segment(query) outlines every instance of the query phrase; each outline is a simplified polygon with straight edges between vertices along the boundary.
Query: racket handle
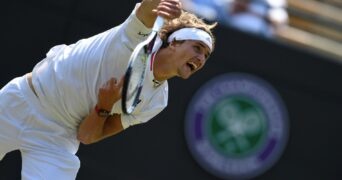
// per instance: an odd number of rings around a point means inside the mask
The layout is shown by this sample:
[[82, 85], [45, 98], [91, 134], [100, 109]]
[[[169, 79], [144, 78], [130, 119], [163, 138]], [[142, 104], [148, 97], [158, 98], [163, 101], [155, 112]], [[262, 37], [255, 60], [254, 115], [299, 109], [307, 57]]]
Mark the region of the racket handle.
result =
[[155, 21], [153, 26], [152, 31], [158, 32], [162, 27], [164, 23], [164, 19], [160, 16], [158, 16]]

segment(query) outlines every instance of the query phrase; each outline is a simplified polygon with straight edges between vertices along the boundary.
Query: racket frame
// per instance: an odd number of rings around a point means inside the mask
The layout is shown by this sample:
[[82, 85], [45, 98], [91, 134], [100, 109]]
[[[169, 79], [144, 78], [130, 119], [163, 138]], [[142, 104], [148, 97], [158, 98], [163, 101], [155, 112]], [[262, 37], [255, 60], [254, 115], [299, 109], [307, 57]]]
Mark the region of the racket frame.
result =
[[[121, 104], [123, 113], [128, 115], [132, 113], [140, 101], [140, 97], [142, 90], [146, 73], [146, 68], [151, 56], [155, 41], [158, 35], [159, 30], [161, 29], [164, 23], [164, 19], [162, 17], [158, 16], [155, 22], [151, 33], [147, 38], [147, 39], [137, 45], [130, 57], [129, 61], [124, 77], [124, 81], [122, 91], [122, 99]], [[131, 77], [132, 74], [134, 61], [139, 60], [141, 60], [141, 58], [145, 58], [143, 59], [144, 67], [137, 87], [135, 90], [135, 96], [132, 104], [131, 105], [127, 105], [128, 96], [129, 84]], [[140, 51], [144, 51], [142, 55], [138, 55], [142, 52]]]

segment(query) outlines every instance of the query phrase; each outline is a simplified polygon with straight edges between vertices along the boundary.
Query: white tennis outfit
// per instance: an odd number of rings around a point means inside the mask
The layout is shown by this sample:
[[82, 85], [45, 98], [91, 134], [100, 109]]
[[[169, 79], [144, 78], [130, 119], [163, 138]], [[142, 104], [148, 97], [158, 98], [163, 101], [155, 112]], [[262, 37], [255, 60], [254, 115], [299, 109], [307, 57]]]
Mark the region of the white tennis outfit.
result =
[[[47, 54], [46, 58], [35, 66], [32, 73], [32, 80], [37, 96], [31, 90], [25, 76], [14, 79], [1, 89], [0, 94], [0, 161], [7, 152], [19, 149], [22, 154], [23, 165], [22, 172], [22, 179], [46, 179], [50, 180], [57, 179], [75, 179], [80, 165], [79, 159], [75, 156], [80, 142], [76, 139], [77, 127], [96, 105], [99, 88], [112, 77], [121, 78], [126, 69], [130, 55], [137, 44], [145, 39], [151, 30], [143, 25], [137, 18], [134, 10], [127, 20], [122, 24], [114, 28], [90, 38], [81, 40], [71, 45], [61, 45], [53, 47]], [[168, 85], [166, 81], [156, 88], [152, 82], [154, 78], [152, 68], [150, 64], [146, 79], [142, 90], [140, 102], [132, 115], [121, 115], [122, 123], [124, 128], [137, 124], [146, 122], [162, 111], [167, 106], [168, 94]], [[121, 101], [114, 104], [112, 112], [121, 114]]]

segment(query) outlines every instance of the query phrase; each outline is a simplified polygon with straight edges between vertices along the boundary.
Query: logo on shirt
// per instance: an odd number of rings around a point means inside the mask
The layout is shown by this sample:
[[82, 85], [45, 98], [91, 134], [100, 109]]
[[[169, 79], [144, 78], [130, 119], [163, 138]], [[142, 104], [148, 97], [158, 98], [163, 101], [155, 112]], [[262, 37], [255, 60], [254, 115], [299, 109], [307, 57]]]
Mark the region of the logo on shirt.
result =
[[186, 118], [186, 137], [189, 148], [196, 161], [206, 170], [214, 175], [223, 178], [241, 179], [252, 178], [261, 174], [270, 168], [280, 157], [286, 144], [288, 136], [288, 120], [284, 105], [277, 93], [269, 84], [259, 78], [248, 74], [238, 73], [232, 73], [219, 76], [202, 86], [194, 96], [187, 111]]
[[145, 33], [139, 32], [138, 35], [145, 37], [146, 37], [151, 33]]

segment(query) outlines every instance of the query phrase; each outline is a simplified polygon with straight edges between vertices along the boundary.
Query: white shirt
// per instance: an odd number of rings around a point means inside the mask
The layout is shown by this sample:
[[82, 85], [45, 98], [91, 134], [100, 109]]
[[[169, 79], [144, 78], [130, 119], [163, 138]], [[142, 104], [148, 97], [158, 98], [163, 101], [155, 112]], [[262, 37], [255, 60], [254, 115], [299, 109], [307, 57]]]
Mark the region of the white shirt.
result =
[[[112, 77], [121, 78], [125, 72], [131, 53], [138, 43], [142, 42], [151, 31], [136, 16], [135, 9], [124, 23], [107, 31], [86, 39], [83, 39], [71, 45], [59, 45], [54, 47], [48, 52], [46, 57], [33, 68], [33, 84], [42, 105], [51, 116], [52, 119], [63, 124], [72, 129], [76, 129], [81, 121], [86, 117], [95, 106], [97, 102], [99, 88]], [[126, 115], [122, 114], [121, 105], [121, 101], [115, 103], [112, 109], [112, 113], [117, 113], [121, 114], [121, 120], [124, 128], [137, 124], [146, 122], [162, 111], [167, 106], [168, 96], [168, 85], [166, 81], [158, 87], [154, 87], [152, 81], [154, 79], [153, 72], [148, 66], [149, 70], [141, 94], [141, 100], [134, 112], [130, 115]]]

